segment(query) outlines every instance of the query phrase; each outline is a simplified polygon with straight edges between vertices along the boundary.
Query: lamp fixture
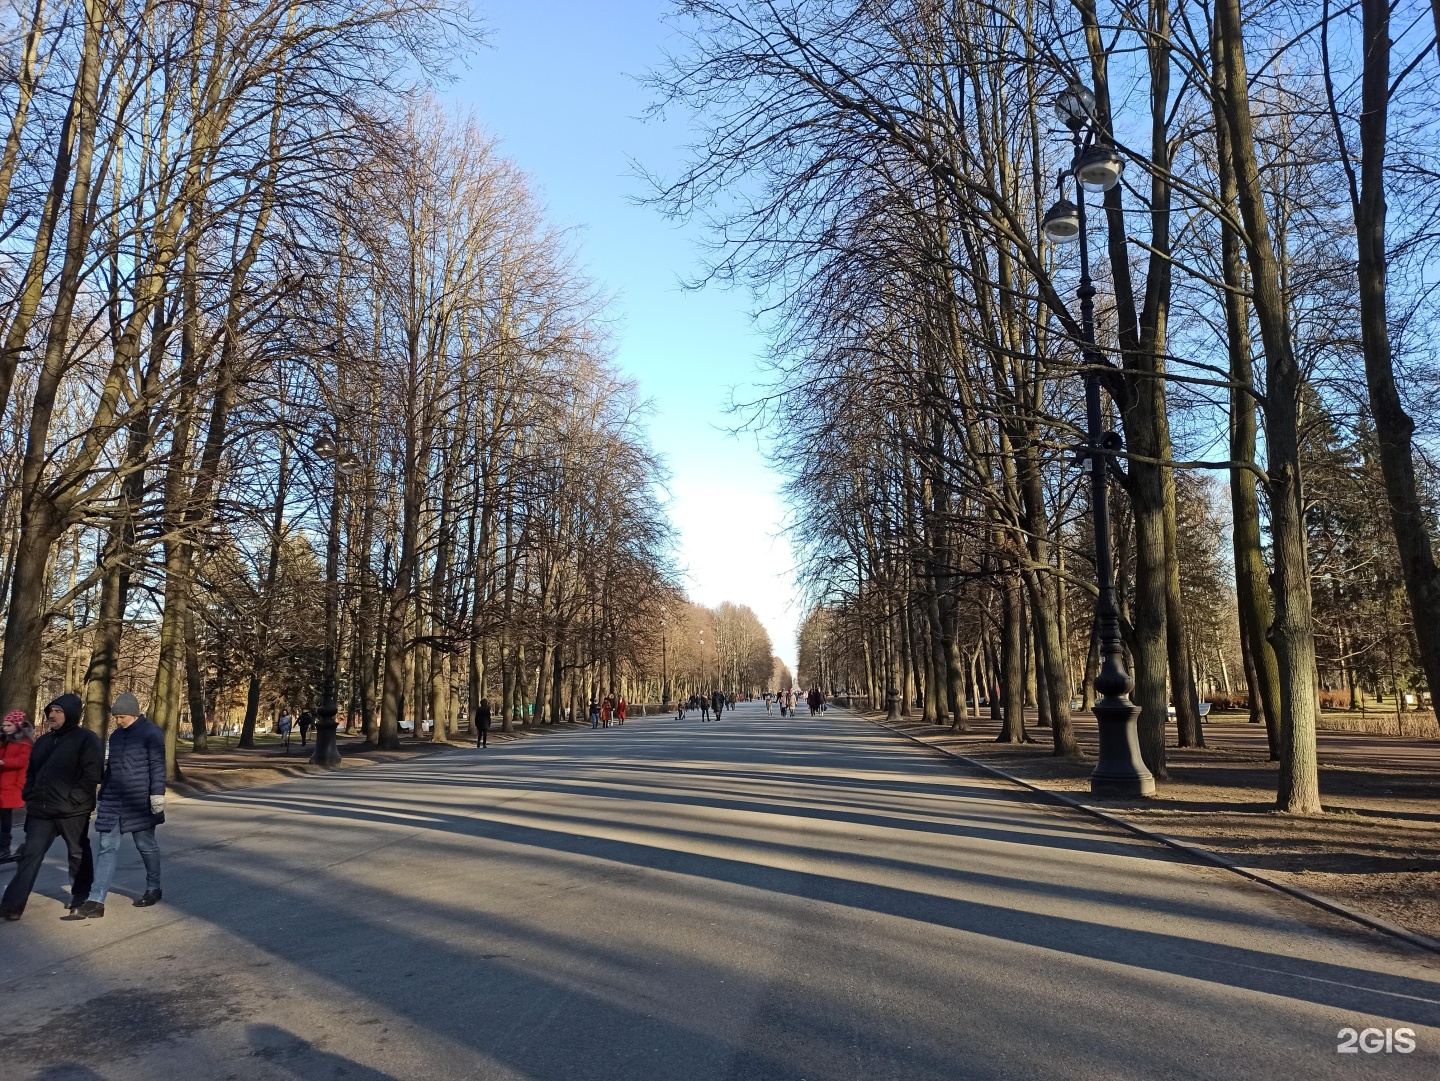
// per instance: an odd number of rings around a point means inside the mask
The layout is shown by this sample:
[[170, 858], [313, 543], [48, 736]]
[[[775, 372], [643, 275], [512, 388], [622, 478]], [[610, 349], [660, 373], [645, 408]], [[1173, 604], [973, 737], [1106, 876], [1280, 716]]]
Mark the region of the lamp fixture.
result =
[[1077, 206], [1068, 199], [1062, 198], [1048, 209], [1042, 220], [1041, 227], [1044, 236], [1052, 243], [1064, 243], [1078, 239], [1080, 232], [1079, 212]]
[[1066, 126], [1077, 131], [1095, 116], [1096, 100], [1092, 91], [1082, 85], [1072, 83], [1057, 96], [1054, 104], [1055, 112]]

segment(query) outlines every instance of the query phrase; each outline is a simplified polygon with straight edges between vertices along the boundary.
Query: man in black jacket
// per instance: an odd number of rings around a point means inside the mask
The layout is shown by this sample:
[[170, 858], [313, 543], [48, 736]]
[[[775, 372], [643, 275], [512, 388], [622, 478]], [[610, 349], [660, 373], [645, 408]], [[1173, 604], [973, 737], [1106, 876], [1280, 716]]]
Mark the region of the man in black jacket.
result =
[[93, 878], [92, 855], [88, 837], [89, 817], [96, 805], [96, 790], [103, 773], [103, 750], [98, 736], [79, 725], [84, 706], [78, 696], [66, 693], [52, 702], [45, 710], [49, 730], [34, 743], [22, 796], [26, 803], [26, 838], [15, 875], [0, 898], [0, 916], [7, 920], [20, 919], [46, 853], [58, 835], [66, 841], [72, 884], [70, 907], [73, 914], [88, 898]]

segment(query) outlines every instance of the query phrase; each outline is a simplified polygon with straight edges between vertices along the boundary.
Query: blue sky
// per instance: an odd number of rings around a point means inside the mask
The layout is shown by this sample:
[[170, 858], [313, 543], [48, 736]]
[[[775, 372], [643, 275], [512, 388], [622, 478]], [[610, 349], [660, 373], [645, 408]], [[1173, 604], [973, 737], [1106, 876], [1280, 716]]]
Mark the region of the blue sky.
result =
[[633, 173], [632, 160], [662, 176], [676, 173], [691, 135], [680, 117], [661, 123], [642, 119], [651, 97], [636, 78], [662, 62], [666, 47], [680, 45], [662, 19], [664, 0], [583, 3], [576, 0], [481, 0], [481, 15], [489, 31], [489, 47], [478, 52], [444, 96], [470, 111], [499, 139], [502, 150], [528, 174], [556, 223], [573, 228], [582, 266], [615, 299], [616, 359], [653, 403], [651, 439], [671, 470], [672, 518], [691, 599], [711, 605], [727, 600], [752, 606], [767, 627], [776, 652], [794, 669], [795, 627], [800, 617], [789, 546], [778, 534], [783, 520], [777, 479], [753, 436], [730, 437], [725, 407], [735, 387], [742, 396], [765, 352], [765, 339], [750, 320], [747, 294], [713, 288], [691, 293], [679, 285], [699, 267], [699, 228], [668, 223], [656, 210], [632, 203], [645, 189]]

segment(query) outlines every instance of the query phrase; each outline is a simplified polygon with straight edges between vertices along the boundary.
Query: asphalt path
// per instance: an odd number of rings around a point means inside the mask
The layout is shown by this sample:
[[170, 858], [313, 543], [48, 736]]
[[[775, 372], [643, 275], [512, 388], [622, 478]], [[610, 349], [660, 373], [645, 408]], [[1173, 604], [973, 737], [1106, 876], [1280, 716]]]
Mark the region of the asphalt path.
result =
[[[873, 1081], [877, 1079], [1254, 1079], [1440, 1077], [1440, 960], [1214, 869], [1187, 864], [1163, 849], [951, 763], [851, 716], [783, 719], [750, 705], [715, 723], [661, 717], [296, 780], [175, 803], [160, 836], [166, 852], [164, 904], [137, 910], [127, 902], [143, 885], [138, 859], [128, 846], [104, 919], [62, 921], [63, 873], [54, 858], [22, 921], [0, 925], [0, 1078], [52, 1081], [186, 1079], [641, 1081]], [[1344, 1028], [1357, 1029], [1356, 1046], [1390, 1042], [1392, 1050], [1337, 1052]], [[1397, 1029], [1413, 1029], [1416, 1051], [1400, 1053]]]

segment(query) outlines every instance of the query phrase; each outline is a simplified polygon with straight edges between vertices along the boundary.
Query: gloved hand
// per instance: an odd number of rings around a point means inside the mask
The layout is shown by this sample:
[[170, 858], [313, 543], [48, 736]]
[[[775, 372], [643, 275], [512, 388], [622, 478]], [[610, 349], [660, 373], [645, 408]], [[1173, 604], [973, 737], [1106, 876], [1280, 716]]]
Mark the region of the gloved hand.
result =
[[165, 804], [165, 796], [161, 794], [149, 796], [150, 808], [153, 814], [159, 814], [163, 812]]

